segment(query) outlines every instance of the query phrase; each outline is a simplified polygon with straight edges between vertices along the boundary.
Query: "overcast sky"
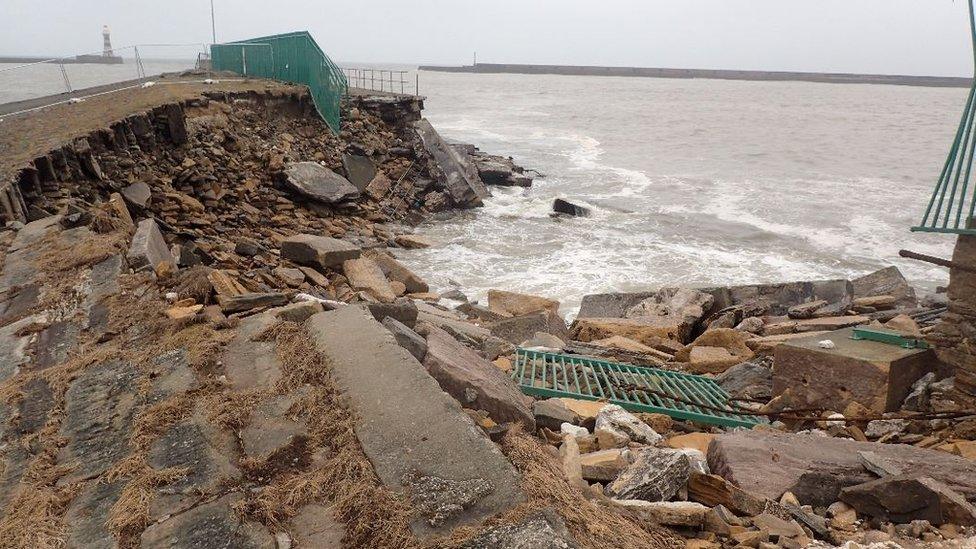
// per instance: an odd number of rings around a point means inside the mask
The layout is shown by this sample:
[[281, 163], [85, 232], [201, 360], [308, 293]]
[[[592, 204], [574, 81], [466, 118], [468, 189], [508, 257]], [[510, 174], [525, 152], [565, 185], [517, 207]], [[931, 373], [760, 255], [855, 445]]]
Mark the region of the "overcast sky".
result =
[[[309, 30], [329, 55], [338, 62], [469, 64], [474, 50], [480, 61], [491, 62], [850, 72], [931, 75], [971, 75], [973, 67], [965, 0], [349, 0], [342, 2], [286, 0], [215, 0], [218, 42], [302, 29]], [[210, 42], [210, 0], [0, 0], [0, 54], [62, 55], [101, 50], [100, 26], [110, 24], [115, 46], [150, 43]]]

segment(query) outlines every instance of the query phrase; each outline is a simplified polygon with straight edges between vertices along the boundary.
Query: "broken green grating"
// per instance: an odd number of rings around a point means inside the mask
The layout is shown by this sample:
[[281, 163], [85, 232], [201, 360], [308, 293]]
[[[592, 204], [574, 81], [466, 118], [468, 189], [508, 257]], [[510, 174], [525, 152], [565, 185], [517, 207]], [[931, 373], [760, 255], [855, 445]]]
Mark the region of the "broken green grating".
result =
[[545, 397], [562, 397], [611, 403], [633, 412], [662, 413], [676, 419], [729, 427], [750, 427], [766, 422], [765, 418], [744, 413], [729, 406], [729, 395], [713, 380], [705, 377], [653, 368], [641, 367], [571, 355], [544, 352], [518, 348], [512, 378], [526, 395]]

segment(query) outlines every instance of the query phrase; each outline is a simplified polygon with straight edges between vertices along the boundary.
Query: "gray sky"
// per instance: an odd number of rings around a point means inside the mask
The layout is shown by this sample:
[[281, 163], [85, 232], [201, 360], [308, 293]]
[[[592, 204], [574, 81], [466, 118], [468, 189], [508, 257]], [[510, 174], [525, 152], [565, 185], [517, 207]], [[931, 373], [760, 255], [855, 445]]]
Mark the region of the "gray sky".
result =
[[[338, 62], [380, 62], [454, 64], [469, 63], [475, 49], [481, 62], [498, 62], [884, 73], [935, 75], [971, 75], [973, 67], [965, 0], [412, 0], [354, 0], [345, 2], [216, 0], [218, 42], [307, 28], [331, 57]], [[114, 45], [210, 41], [209, 0], [0, 0], [0, 54], [62, 55], [101, 50], [101, 24], [111, 25]]]

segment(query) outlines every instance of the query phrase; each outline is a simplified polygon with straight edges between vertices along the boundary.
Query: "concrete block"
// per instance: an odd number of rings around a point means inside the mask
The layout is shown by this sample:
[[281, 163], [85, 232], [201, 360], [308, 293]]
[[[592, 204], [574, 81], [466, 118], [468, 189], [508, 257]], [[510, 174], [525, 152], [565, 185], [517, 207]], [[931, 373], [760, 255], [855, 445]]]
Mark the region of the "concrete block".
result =
[[131, 267], [137, 270], [145, 268], [154, 269], [163, 261], [169, 262], [176, 269], [176, 263], [154, 219], [146, 219], [138, 223], [136, 232], [131, 242], [127, 255], [127, 259]]
[[[790, 388], [799, 403], [842, 411], [852, 402], [858, 402], [876, 413], [898, 410], [914, 383], [923, 375], [938, 368], [936, 358], [931, 350], [913, 349], [872, 341], [851, 339], [853, 328], [848, 328], [824, 334], [790, 340], [777, 346], [774, 351], [773, 394], [778, 395]], [[827, 338], [835, 344], [831, 349], [821, 348], [818, 342]]]

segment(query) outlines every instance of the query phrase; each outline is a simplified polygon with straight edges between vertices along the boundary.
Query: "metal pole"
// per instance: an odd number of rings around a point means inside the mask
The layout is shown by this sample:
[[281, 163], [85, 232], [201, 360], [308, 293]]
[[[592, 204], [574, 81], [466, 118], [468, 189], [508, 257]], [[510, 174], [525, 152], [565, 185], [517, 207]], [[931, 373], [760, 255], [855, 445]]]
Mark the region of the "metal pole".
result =
[[214, 4], [213, 0], [211, 0], [210, 3], [211, 11], [212, 33], [212, 43], [216, 43], [215, 20]]
[[419, 97], [419, 69], [418, 71], [415, 75], [415, 95]]

